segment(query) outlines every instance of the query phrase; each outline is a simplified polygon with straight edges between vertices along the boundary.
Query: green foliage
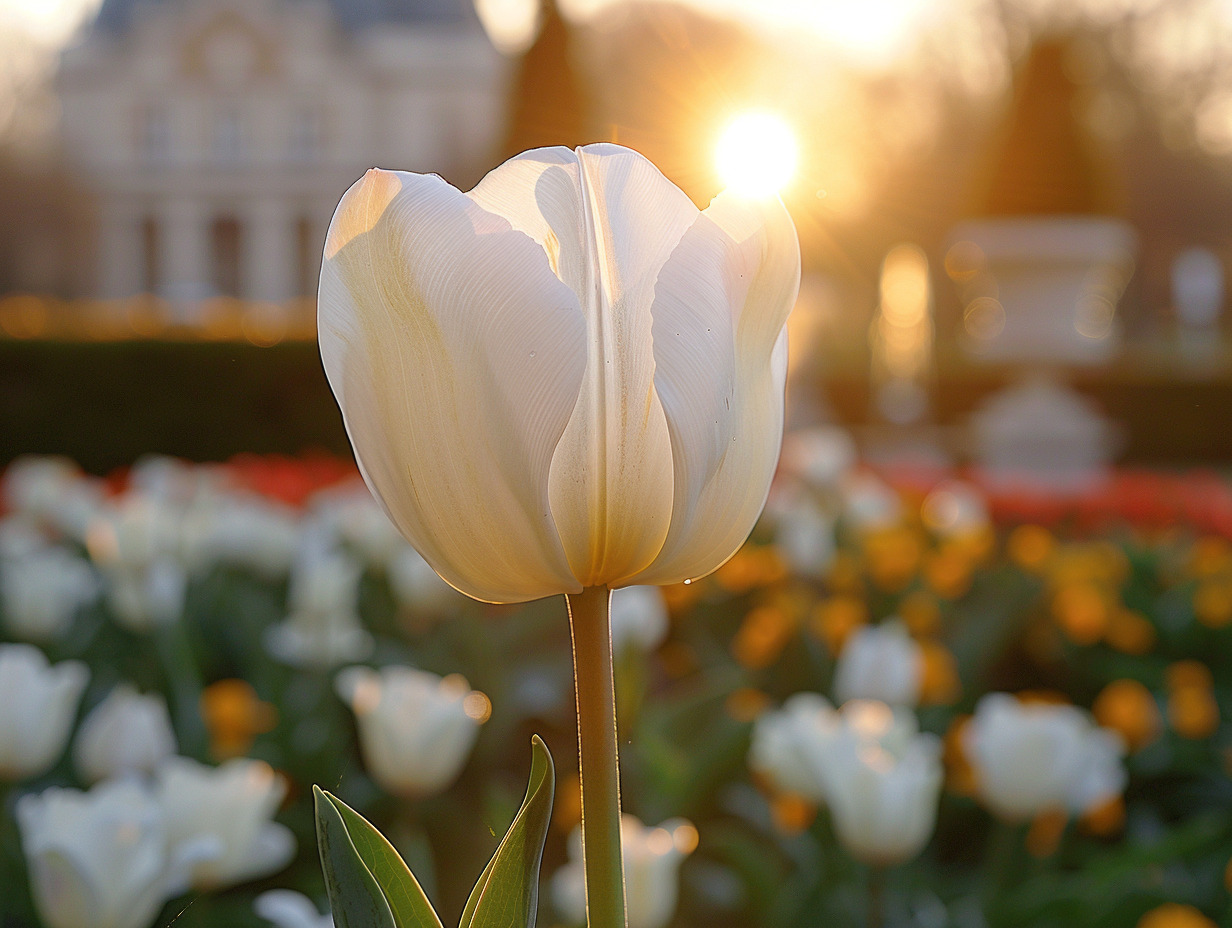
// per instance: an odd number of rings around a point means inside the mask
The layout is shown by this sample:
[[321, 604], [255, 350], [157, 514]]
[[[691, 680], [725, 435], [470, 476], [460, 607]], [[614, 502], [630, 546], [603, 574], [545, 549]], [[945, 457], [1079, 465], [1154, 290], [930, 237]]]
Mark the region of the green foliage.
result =
[[[441, 928], [441, 922], [417, 880], [393, 846], [364, 818], [334, 796], [314, 786], [319, 852], [335, 923], [340, 928]], [[551, 755], [541, 738], [534, 735], [532, 764], [526, 795], [505, 836], [476, 883], [460, 919], [459, 928], [534, 928], [538, 910], [539, 872], [553, 806], [555, 775]]]

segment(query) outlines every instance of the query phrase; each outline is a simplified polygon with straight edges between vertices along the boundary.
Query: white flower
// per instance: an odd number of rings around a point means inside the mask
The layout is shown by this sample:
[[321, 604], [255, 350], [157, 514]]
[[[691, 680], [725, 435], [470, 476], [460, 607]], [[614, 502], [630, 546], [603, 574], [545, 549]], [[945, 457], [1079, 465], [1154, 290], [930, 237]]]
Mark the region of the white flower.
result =
[[780, 470], [803, 481], [814, 489], [825, 490], [836, 490], [855, 466], [858, 458], [855, 442], [847, 431], [835, 426], [819, 426], [790, 432], [784, 438]]
[[[621, 818], [621, 835], [627, 903], [627, 928], [664, 928], [671, 920], [677, 906], [680, 863], [696, 848], [698, 837], [696, 829], [686, 820], [679, 818], [669, 820], [656, 827], [647, 827], [633, 815], [623, 814]], [[554, 907], [568, 923], [582, 925], [586, 919], [585, 890], [580, 829], [575, 829], [569, 840], [569, 861], [554, 874], [551, 885]]]
[[220, 889], [269, 875], [283, 868], [295, 854], [295, 840], [289, 829], [271, 820], [286, 793], [286, 783], [265, 762], [244, 758], [230, 760], [218, 767], [209, 767], [182, 756], [165, 760], [157, 772], [157, 794], [167, 821], [168, 840], [172, 849], [193, 847], [190, 883], [195, 889]]
[[891, 527], [899, 522], [902, 512], [901, 502], [894, 490], [878, 477], [868, 473], [853, 473], [843, 483], [843, 516], [853, 527], [863, 531], [874, 531]]
[[923, 666], [922, 648], [911, 638], [901, 620], [889, 620], [877, 626], [863, 626], [848, 638], [837, 660], [834, 684], [835, 695], [840, 704], [855, 699], [874, 699], [898, 706], [914, 706], [919, 700]]
[[781, 439], [786, 368], [786, 321], [799, 285], [799, 247], [791, 220], [781, 203], [720, 195], [703, 214], [640, 154], [603, 143], [578, 149], [548, 148], [525, 153], [497, 168], [467, 195], [434, 176], [371, 170], [343, 196], [329, 229], [321, 278], [318, 326], [322, 357], [365, 479], [402, 533], [452, 586], [480, 600], [511, 602], [602, 586], [675, 582], [709, 573], [735, 552], [748, 534], [766, 498]]
[[669, 620], [667, 606], [659, 589], [653, 586], [630, 586], [614, 591], [611, 597], [611, 632], [613, 655], [619, 655], [625, 648], [634, 647], [643, 651], [653, 650], [663, 643], [669, 630]]
[[340, 671], [336, 679], [336, 691], [355, 713], [361, 749], [368, 772], [381, 787], [392, 793], [417, 798], [431, 795], [446, 789], [458, 775], [475, 742], [479, 727], [491, 710], [486, 696], [472, 691], [465, 679], [455, 673], [444, 678], [405, 666], [388, 666], [379, 671], [357, 666]]
[[1126, 748], [1117, 735], [1096, 725], [1088, 714], [1074, 706], [1036, 703], [1024, 703], [1007, 694], [995, 693], [983, 696], [965, 733], [965, 750], [975, 772], [981, 799], [998, 815], [1013, 820], [1029, 818], [1043, 811], [1059, 809], [1080, 813], [1117, 796], [1124, 787], [1126, 775], [1121, 762]]
[[104, 494], [101, 484], [98, 480], [84, 476], [76, 464], [65, 458], [28, 455], [17, 458], [8, 466], [3, 479], [3, 496], [12, 511], [31, 516], [65, 536], [77, 541], [84, 540], [87, 527], [102, 505]]
[[88, 563], [65, 548], [47, 547], [33, 550], [22, 556], [0, 560], [0, 599], [2, 603], [5, 628], [15, 637], [23, 640], [41, 643], [56, 641], [67, 632], [79, 609], [97, 598], [99, 587], [98, 580]]
[[830, 744], [823, 767], [824, 791], [838, 838], [852, 855], [869, 864], [884, 866], [904, 862], [919, 854], [933, 833], [943, 776], [940, 739], [931, 734], [918, 732], [914, 716], [907, 710], [893, 710], [884, 703], [860, 700], [846, 703], [840, 713], [844, 724]]
[[440, 613], [459, 603], [458, 593], [441, 578], [412, 546], [403, 541], [392, 554], [387, 562], [386, 568], [391, 590], [398, 601], [404, 608], [431, 613]]
[[201, 567], [214, 563], [243, 568], [272, 579], [285, 576], [295, 561], [299, 543], [299, 528], [297, 516], [287, 508], [250, 494], [214, 494], [211, 500], [198, 500], [190, 511], [190, 546], [187, 559], [192, 566]]
[[775, 545], [787, 565], [793, 573], [816, 579], [825, 578], [837, 552], [835, 529], [835, 519], [824, 513], [818, 505], [808, 497], [798, 493], [788, 493], [781, 497], [774, 513]]
[[167, 898], [176, 891], [174, 869], [169, 865], [163, 816], [156, 800], [136, 782], [112, 781], [85, 792], [54, 787], [36, 795], [25, 795], [17, 803], [17, 813], [34, 901], [45, 928], [150, 928]]
[[288, 598], [290, 614], [285, 622], [267, 629], [266, 644], [270, 652], [280, 661], [299, 666], [331, 667], [364, 658], [372, 651], [372, 636], [361, 627], [358, 612], [358, 589], [361, 573], [361, 566], [348, 555], [338, 550], [320, 550], [310, 545], [300, 554], [291, 577]]
[[15, 513], [0, 517], [0, 558], [13, 559], [37, 552], [47, 546], [47, 537], [39, 528], [37, 522], [27, 514]]
[[382, 567], [405, 543], [397, 529], [385, 514], [368, 489], [361, 481], [354, 481], [319, 492], [312, 497], [309, 504], [315, 521], [320, 522], [363, 557], [366, 562]]
[[22, 644], [0, 644], [0, 779], [21, 779], [43, 773], [53, 765], [64, 750], [81, 696], [89, 677], [88, 667], [78, 661], [65, 661], [51, 667], [43, 653], [33, 646]]
[[157, 626], [170, 624], [182, 617], [186, 598], [188, 578], [184, 568], [172, 558], [159, 558], [140, 570], [115, 570], [107, 574], [106, 597], [118, 623], [130, 631], [141, 633], [149, 632]]
[[264, 892], [254, 900], [254, 911], [260, 917], [280, 928], [334, 928], [334, 922], [329, 912], [322, 914], [307, 896], [291, 890], [277, 889]]
[[822, 770], [830, 744], [836, 735], [840, 724], [838, 713], [824, 697], [814, 693], [798, 693], [788, 698], [780, 710], [763, 712], [754, 723], [749, 758], [750, 767], [770, 782], [777, 790], [798, 795], [817, 803], [824, 802], [824, 782]]
[[140, 695], [130, 684], [120, 684], [86, 716], [77, 734], [74, 746], [74, 764], [84, 780], [91, 783], [136, 772], [151, 774], [165, 758], [175, 754], [177, 747], [165, 699], [157, 694]]
[[991, 523], [987, 504], [982, 493], [971, 484], [956, 480], [944, 481], [932, 489], [921, 506], [922, 519], [929, 529], [944, 538], [968, 536], [987, 529]]

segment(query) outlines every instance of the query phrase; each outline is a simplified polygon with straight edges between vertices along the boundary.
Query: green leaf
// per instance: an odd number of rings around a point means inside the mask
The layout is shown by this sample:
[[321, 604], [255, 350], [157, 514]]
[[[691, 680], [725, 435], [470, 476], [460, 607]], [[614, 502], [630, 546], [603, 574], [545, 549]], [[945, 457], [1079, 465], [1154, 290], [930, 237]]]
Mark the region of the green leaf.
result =
[[536, 735], [532, 739], [532, 763], [527, 791], [522, 805], [497, 849], [476, 884], [461, 917], [458, 928], [534, 928], [537, 914], [540, 863], [553, 807], [555, 779], [552, 758], [544, 742]]
[[397, 928], [391, 909], [377, 881], [364, 862], [348, 834], [343, 818], [329, 796], [314, 786], [318, 847], [325, 881], [335, 925], [339, 928]]
[[336, 797], [326, 792], [324, 796], [332, 804], [343, 820], [348, 836], [365, 866], [375, 879], [392, 913], [396, 928], [442, 928], [442, 924], [422, 888], [397, 851], [383, 835], [362, 816]]

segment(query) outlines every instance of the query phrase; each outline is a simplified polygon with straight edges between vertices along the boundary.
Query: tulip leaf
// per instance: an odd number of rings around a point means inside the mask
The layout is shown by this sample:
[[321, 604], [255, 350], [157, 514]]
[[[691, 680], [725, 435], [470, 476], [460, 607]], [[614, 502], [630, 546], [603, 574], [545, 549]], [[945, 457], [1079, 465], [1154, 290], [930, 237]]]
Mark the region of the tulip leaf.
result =
[[336, 797], [328, 793], [323, 793], [340, 815], [346, 827], [348, 835], [361, 859], [376, 880], [392, 912], [397, 928], [442, 928], [442, 924], [422, 888], [399, 854], [386, 838], [362, 816]]
[[544, 742], [537, 735], [532, 738], [532, 764], [526, 795], [508, 830], [476, 884], [462, 914], [458, 928], [534, 928], [537, 914], [539, 877], [542, 854], [553, 807], [555, 780], [552, 758]]
[[343, 818], [329, 796], [314, 786], [318, 848], [334, 922], [337, 928], [397, 928], [390, 906], [378, 882], [362, 859], [349, 835]]

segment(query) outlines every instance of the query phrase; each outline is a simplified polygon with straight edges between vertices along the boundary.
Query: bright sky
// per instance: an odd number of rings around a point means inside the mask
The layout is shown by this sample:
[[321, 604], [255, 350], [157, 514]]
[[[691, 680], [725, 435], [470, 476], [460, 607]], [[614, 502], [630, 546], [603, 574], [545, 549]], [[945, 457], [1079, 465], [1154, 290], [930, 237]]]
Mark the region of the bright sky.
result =
[[0, 0], [0, 26], [17, 29], [42, 42], [58, 45], [68, 37], [85, 16], [94, 13], [102, 0]]

